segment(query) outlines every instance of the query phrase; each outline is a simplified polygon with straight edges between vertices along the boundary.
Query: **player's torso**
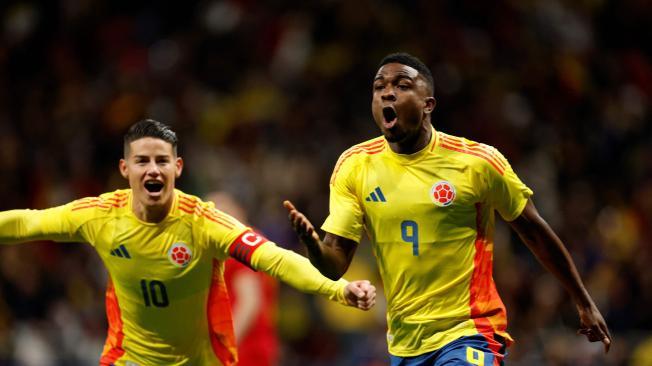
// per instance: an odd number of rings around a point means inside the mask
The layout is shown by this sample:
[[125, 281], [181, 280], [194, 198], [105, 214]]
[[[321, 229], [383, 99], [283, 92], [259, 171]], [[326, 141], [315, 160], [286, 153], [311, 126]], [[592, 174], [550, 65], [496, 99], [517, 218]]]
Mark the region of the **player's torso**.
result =
[[215, 358], [209, 354], [202, 356], [210, 347], [206, 304], [214, 267], [221, 266], [221, 262], [214, 261], [214, 253], [201, 242], [199, 235], [187, 221], [176, 218], [157, 225], [148, 225], [137, 221], [133, 216], [123, 215], [115, 218], [107, 223], [100, 232], [95, 243], [95, 248], [108, 269], [117, 299], [124, 336], [121, 346], [126, 352], [116, 364], [120, 365], [128, 361], [135, 365], [192, 364], [203, 357]]
[[[371, 238], [385, 277], [397, 281], [407, 281], [395, 275], [399, 273], [410, 273], [409, 278], [421, 279], [428, 278], [430, 283], [454, 279], [449, 275], [452, 269], [468, 270], [467, 265], [472, 257], [472, 245], [476, 232], [476, 204], [480, 198], [473, 185], [473, 179], [467, 167], [438, 156], [431, 154], [412, 165], [403, 165], [393, 160], [380, 157], [364, 165], [358, 189], [365, 216], [365, 227]], [[414, 281], [390, 290], [404, 289], [409, 292], [422, 293], [423, 286], [433, 286]]]
[[[474, 266], [475, 242], [477, 231], [476, 214], [481, 197], [476, 180], [480, 179], [465, 162], [445, 154], [425, 153], [415, 162], [407, 164], [392, 157], [391, 152], [386, 151], [369, 158], [360, 168], [357, 191], [364, 213], [365, 227], [371, 239], [388, 300], [389, 342], [401, 343], [406, 340], [393, 340], [391, 332], [397, 331], [397, 336], [408, 335], [418, 338], [421, 331], [428, 334], [458, 326], [464, 328], [462, 332], [473, 332], [471, 324], [459, 325], [469, 317], [469, 286]], [[417, 324], [414, 329], [405, 329], [411, 324]]]

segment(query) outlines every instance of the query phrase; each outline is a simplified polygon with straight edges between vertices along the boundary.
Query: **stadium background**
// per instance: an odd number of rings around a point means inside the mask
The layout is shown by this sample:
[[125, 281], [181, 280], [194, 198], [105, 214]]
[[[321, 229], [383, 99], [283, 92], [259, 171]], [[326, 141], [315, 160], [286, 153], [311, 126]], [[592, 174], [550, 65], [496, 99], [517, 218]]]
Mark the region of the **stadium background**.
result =
[[[599, 344], [590, 344], [575, 334], [577, 315], [564, 291], [503, 224], [497, 229], [495, 277], [509, 313], [511, 333], [517, 340], [508, 357], [509, 365], [652, 365], [652, 179], [652, 129], [650, 103], [652, 96], [652, 6], [645, 0], [406, 1], [394, 2], [377, 0], [296, 2], [239, 0], [169, 3], [78, 0], [47, 1], [3, 1], [0, 13], [0, 209], [46, 207], [126, 186], [117, 169], [124, 129], [139, 118], [150, 117], [173, 125], [181, 139], [180, 153], [187, 161], [179, 186], [199, 196], [217, 188], [231, 192], [248, 208], [252, 223], [284, 246], [301, 251], [289, 228], [281, 201], [290, 198], [318, 224], [327, 214], [327, 180], [338, 155], [350, 145], [378, 135], [370, 114], [371, 80], [382, 55], [402, 49], [421, 57], [434, 73], [438, 105], [432, 118], [437, 129], [495, 145], [508, 157], [523, 180], [535, 190], [535, 203], [568, 245], [590, 291], [612, 328], [615, 345], [605, 358]], [[106, 275], [96, 255], [86, 245], [39, 243], [0, 249], [0, 365], [88, 365], [96, 363], [105, 335], [103, 296]], [[387, 365], [382, 302], [371, 314], [349, 313], [283, 287], [278, 311], [279, 331], [283, 338], [282, 365]], [[354, 262], [355, 275], [377, 276], [374, 261], [365, 242]]]

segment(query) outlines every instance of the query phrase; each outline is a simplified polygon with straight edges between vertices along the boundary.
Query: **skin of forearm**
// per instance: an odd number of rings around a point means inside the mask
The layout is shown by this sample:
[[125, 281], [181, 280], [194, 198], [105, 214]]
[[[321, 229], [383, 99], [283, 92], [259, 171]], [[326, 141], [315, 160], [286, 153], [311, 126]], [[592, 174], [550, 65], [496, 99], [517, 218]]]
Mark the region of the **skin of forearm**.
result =
[[309, 258], [311, 262], [323, 275], [332, 280], [337, 280], [341, 278], [347, 270], [350, 262], [347, 259], [347, 255], [337, 243], [337, 238], [327, 232], [324, 239], [311, 245], [306, 243]]
[[342, 277], [348, 269], [356, 249], [357, 243], [351, 240], [327, 232], [323, 240], [319, 240], [314, 236], [308, 241], [303, 241], [308, 251], [308, 257], [313, 266], [318, 269], [325, 276], [335, 281]]
[[541, 264], [558, 278], [562, 284], [571, 295], [578, 306], [588, 307], [592, 303], [569, 253], [559, 238], [545, 221], [538, 214], [534, 218], [524, 218], [529, 222], [524, 225], [518, 225], [517, 232], [521, 238], [533, 253]]

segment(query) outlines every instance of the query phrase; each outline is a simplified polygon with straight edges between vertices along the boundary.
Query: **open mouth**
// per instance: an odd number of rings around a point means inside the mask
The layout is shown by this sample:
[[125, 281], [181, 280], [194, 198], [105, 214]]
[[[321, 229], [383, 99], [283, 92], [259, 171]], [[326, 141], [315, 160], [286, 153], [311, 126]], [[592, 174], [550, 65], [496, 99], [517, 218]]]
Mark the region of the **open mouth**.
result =
[[383, 117], [384, 117], [384, 121], [387, 127], [390, 128], [395, 124], [397, 118], [397, 114], [393, 107], [387, 106], [382, 109]]
[[145, 189], [149, 192], [151, 193], [155, 193], [159, 192], [163, 189], [164, 185], [162, 182], [156, 181], [146, 181], [144, 185]]

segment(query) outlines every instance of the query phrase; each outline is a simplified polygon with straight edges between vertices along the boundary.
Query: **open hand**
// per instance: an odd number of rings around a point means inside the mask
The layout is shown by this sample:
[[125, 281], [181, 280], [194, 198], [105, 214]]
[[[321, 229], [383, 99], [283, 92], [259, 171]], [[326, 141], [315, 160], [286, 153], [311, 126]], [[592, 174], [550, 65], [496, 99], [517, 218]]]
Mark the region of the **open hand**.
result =
[[360, 280], [358, 281], [353, 281], [348, 284], [345, 289], [345, 298], [349, 306], [355, 307], [362, 310], [369, 310], [375, 305], [376, 295], [376, 288], [367, 280]]
[[314, 245], [320, 241], [320, 238], [311, 222], [307, 219], [305, 215], [296, 209], [295, 206], [289, 201], [287, 200], [283, 202], [284, 206], [289, 212], [288, 218], [294, 230], [297, 234], [302, 242], [307, 245]]

